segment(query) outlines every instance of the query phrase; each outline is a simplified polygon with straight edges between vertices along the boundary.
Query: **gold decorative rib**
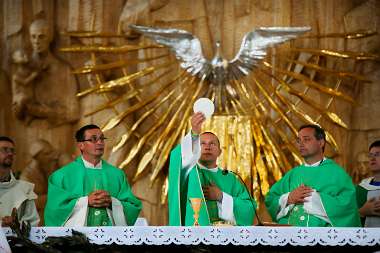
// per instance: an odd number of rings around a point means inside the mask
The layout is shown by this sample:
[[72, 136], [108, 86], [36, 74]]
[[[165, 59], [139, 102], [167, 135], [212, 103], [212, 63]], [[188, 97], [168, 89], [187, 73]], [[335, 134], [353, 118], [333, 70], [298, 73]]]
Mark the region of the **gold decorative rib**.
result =
[[345, 95], [344, 93], [340, 92], [328, 87], [323, 86], [318, 83], [311, 80], [305, 76], [304, 75], [295, 73], [291, 71], [282, 70], [273, 66], [267, 62], [264, 62], [264, 66], [277, 72], [283, 74], [285, 74], [303, 82], [306, 86], [310, 87], [318, 91], [343, 99], [354, 104], [355, 103], [353, 99], [349, 96]]
[[[152, 146], [144, 155], [140, 160], [139, 165], [138, 163], [138, 168], [135, 175], [132, 181], [136, 181], [143, 173], [147, 166], [157, 154], [157, 151], [163, 138], [161, 133], [161, 135], [156, 140]], [[180, 100], [182, 100], [185, 94], [183, 91], [173, 102], [165, 113], [163, 117], [167, 118], [174, 107]], [[170, 124], [170, 122], [174, 122], [174, 118], [172, 118], [165, 130], [168, 129], [170, 130], [174, 125], [175, 124]], [[182, 109], [182, 104], [185, 104], [185, 99], [180, 106], [178, 107]], [[177, 116], [179, 108], [175, 113]]]
[[[263, 73], [271, 77], [277, 82], [290, 94], [295, 96], [310, 106], [319, 113], [321, 114], [331, 121], [339, 126], [347, 129], [348, 127], [347, 125], [339, 116], [332, 112], [327, 111], [319, 107], [314, 101], [310, 99], [305, 95], [300, 92], [299, 92], [292, 88], [286, 83], [282, 80], [264, 70], [259, 70]], [[273, 92], [281, 101], [281, 102], [285, 104], [291, 109], [299, 114], [299, 110], [278, 92], [273, 90]], [[312, 118], [303, 112], [300, 114], [304, 114], [311, 119]]]
[[78, 52], [99, 53], [109, 53], [113, 54], [118, 53], [125, 53], [135, 51], [137, 51], [141, 49], [164, 48], [163, 46], [157, 45], [133, 45], [113, 46], [81, 46], [76, 46], [66, 47], [60, 48], [61, 53], [62, 52]]
[[[125, 168], [133, 159], [141, 149], [145, 143], [149, 138], [165, 121], [168, 117], [171, 111], [175, 104], [176, 103], [173, 103], [161, 118], [148, 130], [148, 132], [143, 135], [139, 140], [132, 148], [127, 157], [120, 165], [121, 168]], [[138, 173], [142, 173], [139, 170]]]
[[156, 110], [174, 94], [175, 90], [174, 88], [172, 91], [163, 98], [158, 101], [155, 105], [144, 113], [133, 125], [129, 131], [122, 135], [120, 141], [113, 147], [112, 152], [115, 152], [125, 145], [129, 137], [138, 127], [142, 122]]
[[107, 131], [113, 128], [119, 124], [127, 115], [141, 108], [155, 99], [160, 96], [163, 91], [171, 86], [177, 80], [182, 76], [183, 76], [185, 72], [181, 71], [172, 81], [167, 83], [167, 84], [162, 86], [157, 92], [134, 105], [125, 110], [125, 111], [117, 116], [110, 119], [105, 125], [102, 129], [103, 131]]
[[297, 131], [294, 125], [280, 108], [280, 107], [271, 97], [263, 87], [257, 80], [255, 77], [254, 82], [256, 85], [260, 90], [271, 106], [280, 116], [284, 122], [288, 125], [289, 129], [295, 133], [297, 133]]
[[285, 59], [289, 62], [299, 64], [312, 69], [316, 70], [320, 72], [331, 74], [340, 77], [347, 77], [352, 78], [359, 81], [366, 82], [370, 82], [372, 81], [362, 75], [357, 74], [350, 72], [340, 71], [319, 66], [320, 65], [305, 62], [297, 60]]
[[169, 55], [167, 54], [163, 54], [158, 56], [152, 57], [148, 57], [143, 59], [139, 59], [121, 60], [109, 63], [102, 64], [98, 64], [93, 66], [85, 66], [81, 68], [76, 69], [71, 73], [78, 74], [87, 74], [95, 72], [99, 72], [113, 69], [120, 68], [132, 65], [135, 65], [139, 63], [153, 61], [151, 60], [155, 60], [166, 57]]
[[373, 36], [379, 34], [375, 31], [369, 30], [360, 30], [358, 31], [346, 33], [329, 33], [325, 34], [309, 35], [302, 36], [301, 38], [334, 38], [353, 39], [359, 39]]
[[376, 61], [380, 60], [380, 56], [376, 54], [365, 53], [361, 52], [362, 53], [343, 51], [338, 51], [323, 49], [300, 48], [299, 48], [292, 48], [289, 50], [299, 52], [305, 52], [310, 53], [314, 55], [320, 55], [329, 56], [346, 59], [363, 60], [371, 60]]
[[[179, 134], [182, 130], [186, 123], [186, 120], [182, 120], [188, 118], [192, 108], [192, 106], [188, 106], [185, 110], [183, 116], [179, 125], [176, 129], [175, 133], [169, 137], [169, 138], [165, 144], [159, 156], [158, 161], [156, 165], [150, 178], [151, 183], [152, 183], [156, 180], [158, 175], [165, 163], [172, 148], [174, 143], [177, 139]], [[188, 104], [192, 105], [194, 103], [195, 99], [199, 94], [203, 86], [204, 79], [202, 79], [198, 84], [198, 86], [188, 103]], [[171, 131], [167, 131], [167, 127], [162, 135], [166, 135]], [[173, 117], [173, 118], [177, 118], [178, 114]], [[174, 125], [175, 119], [169, 123], [173, 122]]]
[[[113, 38], [111, 37], [118, 38], [129, 38], [132, 36], [128, 36], [124, 34], [116, 33], [112, 33], [93, 31], [65, 31], [60, 33], [64, 36], [67, 36], [81, 38]], [[133, 36], [134, 39], [137, 36]]]
[[76, 95], [79, 97], [86, 95], [93, 92], [98, 92], [98, 93], [110, 91], [116, 88], [125, 86], [129, 84], [131, 82], [137, 79], [153, 73], [155, 71], [159, 69], [169, 67], [174, 62], [170, 62], [162, 64], [161, 64], [155, 67], [148, 67], [140, 71], [125, 76], [117, 79], [106, 82], [102, 84], [97, 85], [96, 87], [90, 88], [79, 93]]
[[[139, 94], [143, 91], [143, 86], [146, 86], [152, 83], [154, 83], [156, 82], [165, 76], [173, 70], [171, 69], [170, 69], [166, 71], [154, 78], [150, 79], [150, 81], [146, 83], [139, 85], [142, 87], [141, 88], [137, 90], [133, 90], [129, 92], [118, 98], [111, 100], [107, 103], [98, 107], [92, 111], [88, 113], [85, 114], [85, 116], [89, 116], [100, 111], [110, 107], [115, 106], [120, 103], [124, 101], [128, 100], [135, 97], [137, 98]], [[141, 101], [141, 99], [138, 100]]]

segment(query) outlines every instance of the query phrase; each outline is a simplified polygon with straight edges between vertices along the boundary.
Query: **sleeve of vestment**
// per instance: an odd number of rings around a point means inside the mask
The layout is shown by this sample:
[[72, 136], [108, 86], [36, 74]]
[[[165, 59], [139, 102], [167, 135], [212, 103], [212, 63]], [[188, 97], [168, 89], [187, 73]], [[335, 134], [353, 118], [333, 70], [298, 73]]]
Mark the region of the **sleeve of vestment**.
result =
[[340, 168], [333, 169], [331, 168], [329, 176], [334, 177], [336, 181], [325, 188], [323, 192], [319, 192], [322, 202], [324, 208], [331, 222], [331, 225], [335, 227], [355, 227], [360, 226], [360, 222], [357, 205], [355, 188], [352, 182], [352, 180], [344, 170]]
[[[278, 222], [278, 220], [282, 217], [286, 215], [289, 210], [286, 210], [287, 206], [285, 205], [284, 204], [284, 199], [285, 194], [289, 193], [289, 185], [288, 181], [291, 173], [293, 172], [289, 170], [289, 172], [285, 174], [283, 178], [282, 178], [273, 185], [272, 186], [267, 194], [265, 198], [265, 204], [270, 215], [273, 221]], [[278, 215], [281, 211], [285, 213], [279, 217], [278, 216]]]
[[233, 211], [236, 222], [236, 225], [241, 226], [246, 226], [253, 225], [254, 218], [255, 216], [255, 212], [257, 208], [257, 205], [254, 199], [252, 199], [250, 195], [247, 191], [242, 182], [236, 178], [235, 185], [234, 189], [231, 195], [233, 199]]
[[123, 206], [125, 216], [127, 225], [134, 225], [142, 208], [142, 204], [140, 200], [135, 197], [132, 192], [129, 184], [127, 181], [125, 174], [121, 169], [120, 171], [120, 175], [122, 182], [122, 186], [116, 198]]
[[63, 226], [68, 219], [71, 215], [76, 204], [78, 199], [83, 196], [78, 196], [67, 190], [63, 186], [64, 174], [57, 171], [51, 175], [48, 180], [48, 188], [47, 201], [44, 213], [45, 226]]

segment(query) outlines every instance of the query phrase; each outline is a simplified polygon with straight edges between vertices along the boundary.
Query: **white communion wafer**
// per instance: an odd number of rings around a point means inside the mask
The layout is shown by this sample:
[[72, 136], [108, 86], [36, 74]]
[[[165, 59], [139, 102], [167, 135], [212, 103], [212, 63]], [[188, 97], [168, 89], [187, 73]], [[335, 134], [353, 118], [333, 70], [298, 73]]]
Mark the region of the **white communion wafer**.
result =
[[206, 119], [210, 118], [214, 112], [214, 105], [212, 101], [210, 99], [206, 98], [200, 98], [196, 100], [193, 106], [193, 110], [195, 113], [200, 112], [201, 112], [205, 115]]

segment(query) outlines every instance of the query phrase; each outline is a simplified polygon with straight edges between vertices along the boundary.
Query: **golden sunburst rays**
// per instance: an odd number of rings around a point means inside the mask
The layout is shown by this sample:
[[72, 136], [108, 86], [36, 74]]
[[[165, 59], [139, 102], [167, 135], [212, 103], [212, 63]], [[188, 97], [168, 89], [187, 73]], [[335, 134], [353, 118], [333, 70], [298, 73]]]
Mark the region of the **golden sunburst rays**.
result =
[[147, 62], [155, 60], [166, 57], [168, 56], [167, 52], [166, 54], [159, 55], [154, 57], [149, 57], [141, 59], [121, 60], [109, 63], [104, 64], [100, 64], [92, 66], [85, 66], [74, 71], [72, 72], [75, 74], [88, 74], [96, 72], [108, 71], [114, 69], [123, 68], [131, 65], [135, 65], [139, 63]]
[[159, 45], [146, 45], [142, 44], [140, 45], [133, 45], [111, 46], [92, 45], [88, 46], [79, 46], [65, 47], [60, 49], [61, 52], [78, 53], [126, 53], [134, 51], [137, 51], [141, 49], [159, 48], [163, 47]]
[[302, 48], [293, 48], [292, 51], [305, 52], [310, 53], [314, 55], [329, 56], [346, 59], [361, 60], [371, 60], [378, 61], [380, 60], [380, 56], [375, 54], [361, 52], [341, 51], [322, 49]]
[[[151, 185], [163, 176], [162, 203], [168, 193], [167, 163], [170, 152], [189, 128], [193, 102], [199, 97], [208, 97], [214, 101], [217, 113], [209, 120], [205, 122], [203, 130], [215, 132], [220, 139], [223, 152], [218, 161], [220, 165], [240, 174], [257, 199], [265, 195], [271, 185], [293, 166], [302, 162], [294, 141], [296, 136], [298, 127], [302, 124], [322, 124], [329, 123], [343, 129], [350, 129], [348, 125], [331, 105], [336, 102], [354, 104], [356, 100], [341, 89], [343, 83], [369, 82], [368, 78], [357, 72], [341, 68], [332, 69], [324, 63], [331, 58], [358, 62], [371, 60], [378, 61], [380, 56], [363, 52], [339, 51], [314, 48], [297, 48], [291, 47], [284, 50], [274, 50], [260, 66], [247, 77], [222, 84], [210, 84], [207, 79], [200, 79], [192, 76], [185, 70], [180, 70], [178, 63], [167, 49], [152, 43], [147, 44], [143, 38], [138, 45], [135, 40], [129, 45], [129, 40], [122, 40], [126, 45], [107, 46], [99, 45], [79, 46], [75, 45], [60, 49], [65, 52], [90, 54], [95, 63], [97, 58], [105, 55], [118, 55], [118, 59], [112, 58], [109, 62], [80, 67], [72, 72], [77, 75], [101, 74], [107, 71], [115, 71], [119, 74], [111, 80], [103, 81], [98, 78], [97, 84], [77, 94], [79, 98], [100, 93], [104, 95], [112, 92], [118, 96], [108, 97], [107, 103], [96, 105], [86, 116], [95, 114], [123, 103], [129, 103], [123, 111], [118, 111], [106, 121], [102, 129], [106, 131], [116, 128], [122, 123], [126, 130], [118, 136], [114, 136], [115, 142], [112, 148], [112, 152], [129, 147], [124, 158], [116, 165], [125, 170], [134, 171], [130, 166], [135, 163], [133, 182], [149, 174]], [[370, 30], [357, 33], [318, 35], [302, 37], [308, 39], [336, 38], [341, 39], [358, 39], [374, 35]], [[95, 38], [116, 37], [111, 34], [101, 34], [81, 32], [69, 34], [70, 36]], [[327, 141], [334, 152], [339, 153], [339, 146], [327, 127]], [[124, 120], [133, 115], [136, 120], [128, 125]]]
[[376, 35], [377, 35], [377, 32], [376, 31], [368, 30], [359, 30], [359, 31], [343, 33], [331, 33], [315, 35], [306, 35], [302, 37], [305, 38], [323, 38], [323, 39], [327, 38], [331, 38], [350, 39], [359, 39], [369, 37]]
[[[166, 111], [160, 118], [139, 141], [135, 144], [127, 158], [127, 159], [122, 162], [120, 166], [123, 168], [130, 162], [137, 153], [136, 149], [140, 149], [143, 144], [151, 135], [155, 133], [155, 130], [165, 123], [167, 123], [162, 133], [157, 133], [158, 137], [150, 150], [143, 157], [140, 161], [137, 172], [134, 178], [137, 178], [143, 171], [145, 167], [143, 164], [148, 164], [144, 161], [150, 161], [153, 157], [153, 156], [157, 155], [157, 151], [162, 143], [166, 135], [172, 131], [175, 126], [175, 124], [179, 122], [179, 118], [183, 112], [183, 109], [188, 101], [188, 97], [185, 96], [186, 92], [188, 92], [193, 84], [195, 78], [186, 78], [182, 81], [185, 83], [190, 79], [189, 89], [183, 89], [176, 99], [170, 104]], [[181, 104], [178, 107], [178, 103]]]

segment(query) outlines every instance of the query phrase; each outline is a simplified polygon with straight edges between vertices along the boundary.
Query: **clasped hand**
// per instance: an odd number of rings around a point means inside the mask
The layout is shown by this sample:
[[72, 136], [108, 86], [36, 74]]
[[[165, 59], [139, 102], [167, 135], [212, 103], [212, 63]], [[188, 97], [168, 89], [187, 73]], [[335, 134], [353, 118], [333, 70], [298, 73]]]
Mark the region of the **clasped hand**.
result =
[[94, 191], [88, 195], [88, 205], [91, 207], [109, 207], [112, 202], [111, 197], [107, 191], [101, 190], [98, 190]]
[[16, 222], [16, 219], [18, 219], [17, 214], [17, 210], [18, 209], [14, 208], [12, 210], [12, 215], [8, 216], [3, 216], [1, 219], [1, 226], [4, 227], [9, 227], [14, 223]]
[[221, 201], [223, 196], [223, 195], [220, 189], [213, 183], [209, 184], [211, 185], [203, 186], [202, 188], [204, 195], [207, 200], [212, 200]]
[[4, 227], [10, 227], [14, 221], [13, 217], [11, 216], [5, 216], [3, 217], [2, 218], [2, 222], [1, 226]]
[[291, 192], [289, 193], [288, 198], [287, 204], [300, 204], [306, 202], [305, 198], [306, 198], [312, 195], [313, 189], [303, 184], [302, 185], [298, 187]]
[[362, 217], [369, 216], [380, 216], [380, 200], [375, 198], [370, 198], [359, 210], [360, 214]]

